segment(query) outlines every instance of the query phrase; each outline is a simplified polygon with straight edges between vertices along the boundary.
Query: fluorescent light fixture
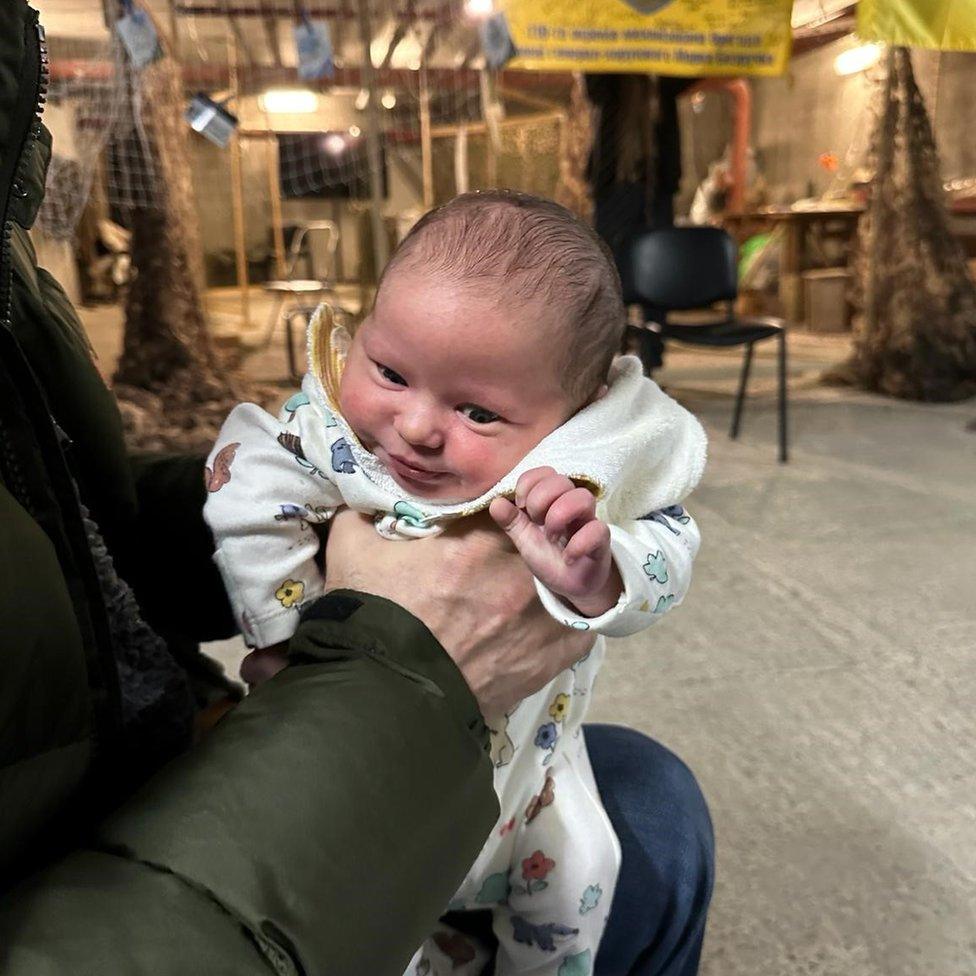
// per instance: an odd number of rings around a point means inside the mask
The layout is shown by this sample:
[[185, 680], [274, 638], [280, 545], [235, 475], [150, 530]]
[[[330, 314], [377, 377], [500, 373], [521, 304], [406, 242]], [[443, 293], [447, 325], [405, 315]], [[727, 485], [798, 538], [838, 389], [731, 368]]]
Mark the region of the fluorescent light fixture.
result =
[[386, 109], [390, 110], [394, 108], [397, 102], [396, 95], [391, 91], [386, 91], [381, 98], [381, 105]]
[[482, 18], [489, 17], [494, 11], [494, 5], [493, 0], [465, 0], [464, 9], [466, 15], [472, 18]]
[[875, 43], [866, 43], [843, 52], [835, 58], [834, 67], [837, 74], [843, 76], [855, 74], [872, 66], [879, 60], [883, 49], [881, 44]]
[[305, 114], [314, 113], [318, 108], [318, 97], [316, 93], [307, 89], [270, 89], [259, 96], [260, 106], [264, 112], [271, 114]]

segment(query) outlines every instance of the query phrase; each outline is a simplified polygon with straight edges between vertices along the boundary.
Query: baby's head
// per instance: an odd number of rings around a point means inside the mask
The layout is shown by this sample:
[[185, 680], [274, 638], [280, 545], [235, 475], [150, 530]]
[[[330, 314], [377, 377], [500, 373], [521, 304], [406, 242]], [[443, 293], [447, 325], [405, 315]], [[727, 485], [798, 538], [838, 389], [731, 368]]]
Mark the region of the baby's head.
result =
[[374, 307], [356, 333], [340, 385], [340, 408], [361, 442], [383, 462], [399, 485], [411, 494], [433, 500], [460, 501], [479, 497], [513, 468], [539, 442], [583, 406], [602, 395], [612, 360], [619, 348], [625, 321], [620, 282], [607, 249], [589, 227], [554, 202], [511, 191], [494, 190], [465, 194], [425, 215], [401, 243], [382, 276]]

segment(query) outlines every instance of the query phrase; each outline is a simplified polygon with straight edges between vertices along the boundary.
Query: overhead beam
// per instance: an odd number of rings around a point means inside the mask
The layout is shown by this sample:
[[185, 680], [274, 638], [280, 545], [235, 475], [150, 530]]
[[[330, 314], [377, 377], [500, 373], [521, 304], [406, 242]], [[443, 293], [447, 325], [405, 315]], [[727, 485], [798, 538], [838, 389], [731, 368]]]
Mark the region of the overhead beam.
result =
[[[308, 3], [304, 8], [309, 17], [328, 18], [334, 20], [355, 20], [358, 16], [357, 10], [345, 5]], [[216, 3], [177, 3], [175, 8], [177, 13], [183, 16], [224, 18], [228, 15], [228, 9]], [[453, 22], [456, 18], [456, 12], [448, 5], [438, 8], [420, 9], [398, 18], [405, 23], [416, 21]], [[271, 8], [266, 4], [251, 5], [238, 3], [229, 11], [240, 17], [263, 17], [280, 13], [282, 17], [290, 16], [292, 12], [289, 7]]]
[[[95, 59], [54, 59], [49, 66], [50, 80], [59, 82], [107, 80], [115, 76], [119, 68], [113, 61]], [[536, 89], [543, 88], [569, 92], [572, 82], [571, 73], [506, 71], [499, 74], [506, 89]], [[227, 87], [231, 71], [227, 64], [210, 62], [192, 65], [183, 64], [181, 73], [186, 86]], [[452, 89], [461, 81], [475, 88], [479, 83], [479, 72], [472, 69], [427, 67], [428, 76], [433, 88], [441, 82], [449, 82]], [[375, 69], [376, 83], [384, 87], [402, 87], [414, 90], [418, 83], [418, 72], [403, 68]], [[280, 68], [273, 66], [254, 65], [247, 70], [247, 81], [262, 84], [294, 80], [295, 71], [293, 67]], [[336, 67], [334, 77], [324, 87], [362, 87], [362, 74], [359, 66]]]

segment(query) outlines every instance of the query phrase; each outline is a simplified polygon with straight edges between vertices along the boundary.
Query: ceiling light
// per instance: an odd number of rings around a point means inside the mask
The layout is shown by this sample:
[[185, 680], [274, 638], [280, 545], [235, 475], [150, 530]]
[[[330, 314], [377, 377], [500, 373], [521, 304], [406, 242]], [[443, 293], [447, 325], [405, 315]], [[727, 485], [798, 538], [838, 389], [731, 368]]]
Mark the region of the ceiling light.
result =
[[369, 103], [369, 91], [363, 87], [356, 95], [355, 104], [355, 109], [358, 111], [364, 111]]
[[397, 100], [395, 94], [391, 91], [386, 91], [381, 98], [381, 105], [386, 109], [391, 110], [396, 106]]
[[259, 103], [262, 110], [270, 114], [309, 114], [318, 110], [318, 97], [315, 92], [305, 89], [270, 89], [259, 96]]
[[467, 15], [472, 18], [483, 18], [491, 16], [494, 11], [494, 7], [493, 0], [465, 0], [464, 6], [464, 10]]
[[361, 128], [357, 125], [351, 125], [348, 130], [350, 136], [355, 139], [360, 137], [361, 133]]
[[872, 66], [879, 60], [882, 52], [882, 45], [877, 43], [866, 43], [843, 52], [835, 58], [834, 67], [837, 74], [842, 76], [855, 74]]
[[339, 155], [345, 151], [346, 147], [346, 141], [342, 134], [338, 133], [328, 133], [322, 141], [322, 146], [327, 152], [333, 155]]

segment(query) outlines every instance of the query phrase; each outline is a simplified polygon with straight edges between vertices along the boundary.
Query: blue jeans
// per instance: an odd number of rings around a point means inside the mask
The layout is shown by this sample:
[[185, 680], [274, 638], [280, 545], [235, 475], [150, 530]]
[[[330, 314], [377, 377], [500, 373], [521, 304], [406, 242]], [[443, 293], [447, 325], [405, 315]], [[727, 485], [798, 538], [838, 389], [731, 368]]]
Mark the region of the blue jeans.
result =
[[697, 973], [714, 873], [714, 838], [707, 806], [692, 773], [675, 755], [655, 741], [629, 728], [605, 725], [585, 726], [586, 743], [602, 800], [623, 848], [621, 870], [608, 922], [596, 962], [594, 976], [693, 976]]

